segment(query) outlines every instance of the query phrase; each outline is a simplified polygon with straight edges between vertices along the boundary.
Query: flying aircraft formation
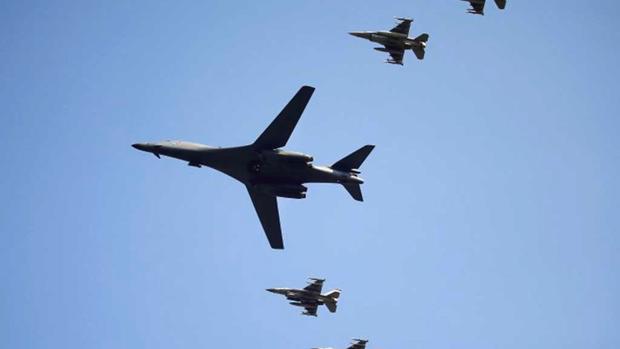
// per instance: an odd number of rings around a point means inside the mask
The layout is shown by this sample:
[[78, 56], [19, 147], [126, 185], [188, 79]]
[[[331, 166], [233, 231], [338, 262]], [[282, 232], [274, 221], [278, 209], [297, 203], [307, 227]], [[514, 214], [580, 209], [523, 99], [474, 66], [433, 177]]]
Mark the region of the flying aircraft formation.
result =
[[277, 197], [300, 199], [306, 198], [307, 187], [302, 184], [309, 183], [332, 183], [341, 184], [356, 201], [363, 201], [360, 185], [364, 182], [359, 176], [359, 168], [373, 149], [374, 145], [366, 145], [328, 167], [312, 165], [313, 157], [307, 154], [283, 150], [295, 127], [306, 107], [315, 89], [304, 85], [261, 135], [250, 145], [228, 148], [219, 148], [183, 141], [167, 141], [152, 143], [140, 143], [131, 145], [136, 149], [152, 153], [158, 158], [162, 155], [184, 161], [190, 166], [199, 168], [203, 166], [210, 167], [232, 177], [245, 185], [272, 249], [283, 249], [284, 247], [278, 210]]
[[[235, 179], [246, 187], [249, 195], [271, 248], [280, 250], [284, 248], [282, 231], [278, 209], [278, 198], [305, 199], [308, 188], [303, 184], [314, 183], [330, 183], [342, 185], [355, 201], [364, 201], [360, 185], [365, 182], [360, 176], [360, 168], [373, 149], [375, 145], [365, 145], [331, 165], [318, 166], [313, 163], [313, 157], [308, 154], [281, 149], [286, 145], [311, 98], [315, 89], [309, 86], [302, 86], [285, 107], [253, 143], [235, 147], [222, 148], [184, 141], [165, 141], [150, 143], [138, 143], [131, 145], [136, 149], [150, 153], [159, 158], [164, 156], [187, 162], [188, 166], [199, 168], [208, 167], [223, 173]], [[401, 17], [396, 17], [398, 24], [389, 31], [356, 31], [348, 34], [380, 44], [375, 50], [388, 53], [390, 57], [385, 63], [403, 65], [404, 55], [407, 50], [412, 50], [418, 60], [424, 60], [429, 34], [424, 33], [414, 38], [408, 36], [414, 19]], [[341, 289], [335, 289], [326, 293], [321, 293], [325, 279], [310, 278], [306, 287], [300, 289], [292, 288], [267, 288], [268, 292], [284, 296], [291, 305], [304, 308], [302, 315], [317, 317], [319, 306], [324, 305], [332, 313], [336, 312], [341, 293]], [[467, 12], [471, 14], [484, 15], [485, 0], [462, 0], [470, 3], [471, 7]], [[365, 349], [368, 339], [353, 339], [353, 343], [346, 349]], [[494, 0], [500, 9], [505, 9], [507, 0]], [[312, 348], [316, 349], [333, 349], [331, 348]]]

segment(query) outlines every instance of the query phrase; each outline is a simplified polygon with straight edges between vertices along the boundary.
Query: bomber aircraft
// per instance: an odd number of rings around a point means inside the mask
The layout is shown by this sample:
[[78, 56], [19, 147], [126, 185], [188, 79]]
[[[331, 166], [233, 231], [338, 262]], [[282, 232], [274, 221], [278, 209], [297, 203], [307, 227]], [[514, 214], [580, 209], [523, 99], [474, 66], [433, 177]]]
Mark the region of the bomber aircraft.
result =
[[334, 313], [337, 309], [337, 303], [341, 293], [341, 289], [335, 289], [324, 294], [321, 294], [323, 285], [325, 279], [310, 278], [307, 286], [302, 289], [284, 288], [269, 288], [267, 291], [285, 296], [288, 301], [289, 299], [291, 305], [297, 306], [305, 308], [305, 310], [302, 315], [317, 317], [318, 306], [325, 305], [330, 312]]
[[[366, 345], [368, 342], [368, 340], [360, 339], [353, 339], [353, 343], [346, 349], [365, 349]], [[334, 349], [332, 348], [311, 348], [314, 349]]]
[[408, 37], [411, 24], [414, 19], [404, 18], [396, 18], [400, 23], [389, 31], [377, 31], [371, 32], [367, 31], [361, 32], [350, 32], [349, 34], [354, 36], [372, 41], [384, 46], [375, 48], [375, 50], [388, 53], [391, 58], [386, 60], [385, 63], [403, 65], [404, 54], [405, 50], [411, 49], [419, 60], [423, 60], [425, 55], [425, 50], [429, 35], [425, 33], [415, 38]]
[[[469, 2], [471, 7], [468, 11], [467, 13], [480, 15], [484, 15], [484, 9], [486, 1], [487, 0], [463, 0], [461, 1]], [[506, 4], [506, 0], [495, 0], [495, 2], [499, 9], [505, 9]]]
[[189, 166], [198, 167], [207, 166], [230, 176], [245, 185], [272, 249], [284, 249], [278, 209], [277, 197], [300, 199], [305, 198], [307, 189], [303, 183], [337, 183], [342, 185], [356, 201], [363, 201], [360, 185], [364, 182], [359, 176], [359, 168], [373, 149], [374, 145], [367, 145], [329, 166], [319, 166], [312, 164], [313, 158], [309, 155], [280, 149], [285, 146], [314, 91], [313, 87], [303, 86], [262, 134], [251, 144], [237, 147], [219, 148], [183, 141], [167, 141], [152, 143], [139, 143], [131, 145], [136, 149], [154, 154], [159, 159], [161, 155], [186, 161]]

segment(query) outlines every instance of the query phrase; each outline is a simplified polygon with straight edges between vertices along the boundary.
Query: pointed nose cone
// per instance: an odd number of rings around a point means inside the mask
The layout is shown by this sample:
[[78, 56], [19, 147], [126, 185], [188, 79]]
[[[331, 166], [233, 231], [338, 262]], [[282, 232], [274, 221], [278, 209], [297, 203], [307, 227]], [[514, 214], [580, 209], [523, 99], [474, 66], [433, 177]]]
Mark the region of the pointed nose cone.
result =
[[132, 147], [138, 150], [145, 151], [147, 151], [147, 146], [145, 144], [139, 143], [135, 143], [137, 144], [132, 144]]
[[265, 290], [272, 293], [276, 293], [277, 292], [276, 289], [272, 288], [269, 288]]
[[368, 38], [368, 34], [364, 32], [349, 32], [350, 35], [361, 38]]

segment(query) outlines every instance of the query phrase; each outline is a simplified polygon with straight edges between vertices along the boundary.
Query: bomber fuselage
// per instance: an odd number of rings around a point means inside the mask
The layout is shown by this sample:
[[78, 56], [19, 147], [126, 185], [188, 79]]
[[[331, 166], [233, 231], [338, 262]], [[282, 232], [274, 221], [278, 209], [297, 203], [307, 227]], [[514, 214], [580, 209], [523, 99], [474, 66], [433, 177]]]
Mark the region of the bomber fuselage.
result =
[[190, 166], [199, 167], [206, 166], [227, 174], [245, 184], [254, 186], [263, 185], [300, 185], [304, 183], [364, 183], [355, 171], [349, 172], [340, 171], [326, 166], [317, 166], [312, 164], [313, 158], [307, 154], [285, 151], [281, 149], [256, 151], [250, 146], [223, 148], [217, 148], [195, 143], [180, 141], [164, 141], [166, 142], [134, 144], [134, 148], [152, 153], [159, 157], [161, 155], [187, 161]]

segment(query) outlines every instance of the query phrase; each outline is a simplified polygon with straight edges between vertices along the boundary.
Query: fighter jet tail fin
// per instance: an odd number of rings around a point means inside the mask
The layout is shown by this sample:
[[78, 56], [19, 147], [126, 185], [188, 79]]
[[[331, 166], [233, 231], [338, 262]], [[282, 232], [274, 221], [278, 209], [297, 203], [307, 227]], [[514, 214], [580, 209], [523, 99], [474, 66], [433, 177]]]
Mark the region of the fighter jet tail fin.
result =
[[342, 159], [332, 165], [331, 168], [342, 171], [350, 171], [359, 169], [367, 157], [374, 148], [374, 145], [366, 145]]
[[360, 185], [357, 183], [344, 183], [343, 185], [349, 194], [357, 201], [363, 201], [363, 196], [362, 194]]
[[339, 289], [335, 289], [325, 294], [325, 296], [332, 298], [333, 300], [337, 302], [341, 294], [341, 290]]
[[337, 308], [338, 299], [339, 299], [341, 292], [338, 288], [327, 293], [326, 296], [330, 298], [330, 300], [326, 302], [325, 303], [325, 304], [329, 311], [333, 313], [336, 312]]
[[424, 45], [418, 46], [414, 46], [412, 49], [414, 53], [419, 60], [423, 60], [425, 55], [425, 45], [428, 40], [429, 39], [429, 35], [427, 33], [423, 33], [425, 34], [422, 34], [416, 38], [414, 40], [419, 43], [423, 43]]
[[337, 303], [335, 302], [329, 302], [325, 303], [326, 306], [331, 313], [335, 313], [337, 310]]
[[495, 0], [495, 2], [499, 9], [505, 9], [506, 4], [506, 0]]
[[414, 41], [421, 43], [426, 43], [429, 39], [429, 34], [425, 33], [424, 33], [415, 38]]

